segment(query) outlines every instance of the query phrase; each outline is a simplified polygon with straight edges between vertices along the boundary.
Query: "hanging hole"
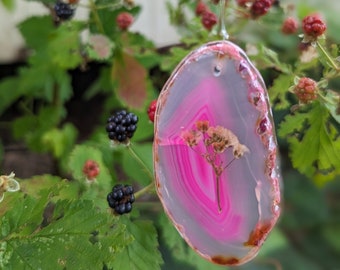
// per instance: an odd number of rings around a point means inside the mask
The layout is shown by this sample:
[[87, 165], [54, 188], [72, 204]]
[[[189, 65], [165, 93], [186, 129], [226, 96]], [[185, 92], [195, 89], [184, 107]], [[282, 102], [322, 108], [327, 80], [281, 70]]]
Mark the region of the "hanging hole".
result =
[[215, 77], [216, 77], [220, 76], [222, 69], [223, 68], [219, 65], [215, 65], [217, 66], [214, 66], [213, 73]]

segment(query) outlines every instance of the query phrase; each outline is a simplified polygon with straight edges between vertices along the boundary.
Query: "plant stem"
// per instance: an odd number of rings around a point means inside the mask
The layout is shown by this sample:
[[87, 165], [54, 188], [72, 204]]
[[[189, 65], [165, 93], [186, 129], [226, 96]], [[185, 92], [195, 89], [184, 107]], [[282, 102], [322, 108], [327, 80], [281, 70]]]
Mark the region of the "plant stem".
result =
[[94, 19], [99, 31], [103, 34], [105, 34], [104, 28], [101, 21], [97, 11], [97, 8], [94, 2], [94, 0], [90, 0], [89, 2], [90, 8], [93, 13]]
[[316, 43], [318, 47], [322, 53], [327, 59], [331, 65], [335, 70], [339, 71], [340, 69], [337, 64], [336, 64], [332, 58], [325, 49], [320, 43], [319, 41], [316, 41]]
[[154, 179], [153, 174], [144, 162], [133, 149], [130, 143], [128, 146], [127, 144], [127, 148], [132, 157], [137, 161], [144, 170], [145, 172], [148, 176], [152, 182], [153, 185]]
[[155, 186], [153, 180], [151, 183], [140, 190], [136, 192], [135, 193], [134, 195], [136, 199], [137, 199], [143, 195], [147, 193], [151, 193], [149, 192], [154, 191]]
[[[98, 5], [94, 8], [97, 10], [106, 9], [110, 8], [113, 9], [118, 8], [122, 5], [120, 4], [108, 4], [104, 5]], [[89, 9], [91, 9], [91, 5], [90, 5], [79, 3], [78, 6], [81, 7]]]

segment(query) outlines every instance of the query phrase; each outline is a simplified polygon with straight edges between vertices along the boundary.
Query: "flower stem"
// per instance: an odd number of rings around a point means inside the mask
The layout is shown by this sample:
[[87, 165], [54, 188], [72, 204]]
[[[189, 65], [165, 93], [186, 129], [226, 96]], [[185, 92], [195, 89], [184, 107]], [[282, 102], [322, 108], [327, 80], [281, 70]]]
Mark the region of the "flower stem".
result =
[[140, 165], [144, 170], [145, 172], [148, 176], [152, 182], [153, 185], [154, 179], [153, 175], [152, 173], [145, 163], [138, 155], [134, 150], [131, 145], [130, 143], [128, 146], [127, 144], [127, 148], [130, 154]]
[[322, 45], [321, 45], [319, 41], [316, 42], [316, 43], [318, 47], [324, 56], [326, 57], [330, 64], [335, 70], [340, 71], [340, 69], [337, 64], [336, 64], [332, 58]]
[[220, 202], [220, 177], [218, 176], [216, 176], [216, 188], [217, 198], [218, 206], [219, 214], [222, 210]]

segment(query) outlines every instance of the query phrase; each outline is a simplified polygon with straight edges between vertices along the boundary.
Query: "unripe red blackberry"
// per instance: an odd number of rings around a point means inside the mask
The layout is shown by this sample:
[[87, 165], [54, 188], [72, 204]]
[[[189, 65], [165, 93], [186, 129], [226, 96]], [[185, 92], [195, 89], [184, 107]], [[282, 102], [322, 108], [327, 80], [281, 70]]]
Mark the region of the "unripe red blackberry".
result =
[[297, 97], [300, 103], [305, 104], [309, 103], [316, 99], [317, 99], [317, 95], [318, 91], [317, 82], [307, 77], [301, 77], [295, 86], [293, 90]]
[[285, 19], [282, 25], [281, 32], [287, 35], [288, 35], [296, 33], [298, 28], [298, 22], [295, 18], [291, 17], [289, 17]]
[[130, 13], [126, 12], [122, 12], [119, 14], [118, 15], [116, 19], [116, 22], [120, 30], [124, 31], [128, 29], [133, 22], [134, 20], [134, 18]]
[[250, 9], [250, 12], [253, 18], [257, 18], [264, 15], [268, 12], [272, 5], [272, 0], [255, 0], [252, 5]]
[[200, 0], [200, 2], [199, 0], [196, 6], [195, 13], [198, 16], [204, 15], [202, 14], [209, 10], [207, 6], [204, 2]]
[[149, 118], [151, 122], [154, 122], [155, 112], [156, 111], [157, 99], [153, 100], [152, 100], [148, 108], [147, 113]]
[[99, 166], [97, 162], [92, 160], [87, 160], [84, 165], [82, 170], [88, 181], [93, 181], [98, 175], [100, 171]]
[[201, 21], [204, 27], [209, 31], [211, 30], [213, 26], [217, 23], [217, 16], [212, 12], [208, 10], [209, 11], [204, 12], [202, 15]]
[[306, 35], [311, 37], [316, 38], [322, 35], [323, 35], [327, 28], [326, 24], [318, 14], [313, 14], [305, 17], [302, 22], [302, 26], [303, 30]]

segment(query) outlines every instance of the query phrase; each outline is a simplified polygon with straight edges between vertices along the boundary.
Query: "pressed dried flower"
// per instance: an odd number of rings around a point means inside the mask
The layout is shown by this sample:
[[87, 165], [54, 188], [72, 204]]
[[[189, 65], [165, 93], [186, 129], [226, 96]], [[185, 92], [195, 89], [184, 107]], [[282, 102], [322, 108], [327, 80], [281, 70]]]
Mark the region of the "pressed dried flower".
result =
[[195, 130], [185, 130], [187, 131], [182, 131], [181, 136], [181, 137], [188, 146], [192, 147], [197, 145], [203, 138], [202, 133], [199, 132]]

